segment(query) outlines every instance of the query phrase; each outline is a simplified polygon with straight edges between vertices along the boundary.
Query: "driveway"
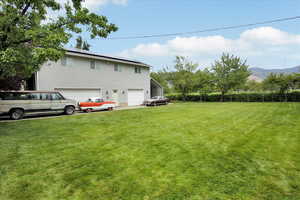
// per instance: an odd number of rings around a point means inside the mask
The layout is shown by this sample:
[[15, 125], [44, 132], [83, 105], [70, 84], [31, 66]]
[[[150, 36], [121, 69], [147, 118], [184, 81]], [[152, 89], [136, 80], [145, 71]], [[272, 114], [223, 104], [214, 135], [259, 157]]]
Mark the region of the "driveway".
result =
[[[44, 113], [40, 115], [25, 116], [23, 119], [19, 120], [9, 120], [11, 119], [7, 116], [0, 116], [0, 122], [12, 122], [28, 120], [39, 120], [53, 118], [63, 117], [67, 115], [60, 114], [54, 113], [56, 114], [48, 114]], [[114, 111], [124, 110], [139, 109], [147, 107], [145, 106], [130, 106], [126, 107], [118, 107], [113, 110]], [[77, 111], [74, 115], [90, 114], [91, 113], [80, 112], [82, 111]], [[106, 111], [95, 111], [98, 112], [108, 112]]]

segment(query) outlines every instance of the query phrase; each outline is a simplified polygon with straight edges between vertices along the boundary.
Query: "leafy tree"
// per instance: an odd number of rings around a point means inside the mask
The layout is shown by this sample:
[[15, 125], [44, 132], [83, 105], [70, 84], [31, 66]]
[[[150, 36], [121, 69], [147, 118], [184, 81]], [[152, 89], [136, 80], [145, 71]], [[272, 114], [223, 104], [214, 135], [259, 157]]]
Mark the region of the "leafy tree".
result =
[[213, 75], [208, 69], [203, 69], [205, 70], [198, 70], [195, 74], [195, 90], [199, 92], [202, 96], [207, 94], [213, 91], [214, 90], [214, 86]]
[[229, 91], [240, 87], [245, 84], [250, 73], [248, 70], [248, 66], [245, 61], [241, 60], [241, 58], [231, 55], [223, 53], [222, 57], [219, 61], [215, 61], [215, 63], [212, 67], [212, 71], [214, 75], [214, 79], [216, 88], [221, 92], [221, 101], [225, 100], [224, 99], [224, 95]]
[[246, 91], [255, 91], [253, 92], [262, 91], [263, 89], [263, 84], [260, 82], [258, 82], [254, 80], [248, 80], [245, 85], [243, 89]]
[[263, 84], [263, 86], [264, 90], [274, 92], [279, 90], [279, 83], [278, 78], [276, 73], [271, 73], [264, 79]]
[[196, 63], [194, 63], [186, 59], [185, 57], [181, 56], [176, 56], [175, 62], [175, 66], [174, 67], [176, 71], [172, 74], [172, 82], [176, 90], [181, 93], [184, 99], [182, 100], [185, 100], [188, 93], [192, 92], [195, 87], [195, 75], [194, 73], [198, 66], [198, 64]]
[[[81, 33], [85, 28], [90, 34], [90, 38], [101, 37], [106, 37], [112, 32], [117, 30], [116, 25], [110, 24], [105, 16], [95, 14], [82, 6], [83, 0], [73, 0], [67, 3], [62, 6], [58, 0], [0, 0], [0, 78], [2, 81], [11, 79], [13, 77], [19, 77], [23, 79], [29, 77], [38, 70], [43, 63], [50, 60], [57, 61], [64, 53], [63, 45], [67, 44], [73, 33]], [[49, 12], [58, 14], [65, 10], [65, 15], [51, 19], [47, 18]]]
[[273, 92], [277, 92], [281, 95], [285, 96], [285, 100], [287, 101], [287, 94], [289, 91], [290, 90], [296, 87], [298, 83], [299, 77], [297, 74], [286, 74], [282, 73], [278, 74], [272, 73], [267, 76], [267, 77], [263, 82], [263, 83], [265, 90], [268, 90]]
[[89, 45], [86, 41], [83, 43], [82, 49], [88, 51], [89, 51], [90, 47], [90, 43]]
[[82, 37], [80, 35], [76, 40], [76, 44], [75, 48], [80, 49], [82, 49], [83, 41]]
[[293, 81], [292, 85], [292, 89], [300, 89], [300, 73], [296, 73], [292, 74], [292, 83]]
[[82, 37], [80, 35], [76, 40], [76, 46], [74, 46], [78, 49], [80, 49], [84, 50], [89, 51], [90, 47], [90, 44], [87, 43], [87, 41], [83, 41]]
[[172, 88], [170, 86], [171, 78], [170, 78], [172, 73], [174, 72], [172, 72], [166, 71], [168, 70], [164, 68], [164, 69], [157, 72], [151, 72], [150, 76], [155, 80], [160, 83], [160, 84], [164, 89], [164, 93], [167, 94], [172, 92]]

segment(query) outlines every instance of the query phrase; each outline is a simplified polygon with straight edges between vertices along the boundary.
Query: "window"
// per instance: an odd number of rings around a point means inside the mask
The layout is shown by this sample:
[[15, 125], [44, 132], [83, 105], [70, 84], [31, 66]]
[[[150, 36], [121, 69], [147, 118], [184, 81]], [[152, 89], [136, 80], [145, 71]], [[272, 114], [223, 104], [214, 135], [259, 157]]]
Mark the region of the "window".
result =
[[94, 69], [92, 70], [96, 69], [96, 63], [93, 59], [91, 62], [90, 60], [90, 69]]
[[3, 92], [5, 93], [0, 93], [0, 99], [3, 100], [30, 100], [31, 98], [30, 99], [30, 95], [29, 93], [11, 92]]
[[104, 100], [102, 99], [95, 99], [95, 102], [98, 103], [104, 102]]
[[63, 97], [58, 93], [52, 93], [51, 95], [51, 99], [54, 100], [63, 100]]
[[61, 60], [61, 65], [66, 66], [67, 64], [67, 57], [62, 57]]
[[141, 71], [141, 68], [139, 67], [135, 67], [135, 73], [139, 73], [140, 75]]
[[115, 72], [119, 71], [119, 65], [118, 64], [114, 64], [114, 71], [117, 71]]
[[40, 100], [40, 94], [38, 93], [32, 93], [30, 94], [29, 95], [29, 99], [34, 100]]
[[48, 93], [40, 93], [40, 99], [43, 100], [51, 100], [51, 95]]

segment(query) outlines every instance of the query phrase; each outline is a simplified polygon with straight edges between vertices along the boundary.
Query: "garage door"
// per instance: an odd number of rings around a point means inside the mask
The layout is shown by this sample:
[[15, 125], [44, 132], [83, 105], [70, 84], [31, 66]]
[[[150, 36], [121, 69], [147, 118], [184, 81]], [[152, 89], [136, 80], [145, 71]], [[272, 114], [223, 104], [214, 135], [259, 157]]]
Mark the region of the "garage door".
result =
[[143, 104], [144, 100], [144, 91], [142, 90], [128, 90], [128, 106], [134, 106]]
[[100, 89], [60, 89], [57, 91], [60, 91], [62, 95], [66, 98], [71, 99], [78, 101], [85, 101], [89, 98], [94, 97], [102, 97]]

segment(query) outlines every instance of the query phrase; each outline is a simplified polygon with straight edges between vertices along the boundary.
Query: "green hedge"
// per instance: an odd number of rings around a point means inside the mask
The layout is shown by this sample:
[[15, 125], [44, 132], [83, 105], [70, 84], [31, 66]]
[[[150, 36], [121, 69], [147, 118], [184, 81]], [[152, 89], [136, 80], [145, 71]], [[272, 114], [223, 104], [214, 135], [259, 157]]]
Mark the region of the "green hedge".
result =
[[[286, 102], [284, 101], [293, 102], [300, 102], [300, 92], [292, 92], [285, 95], [270, 93], [248, 93], [230, 94], [226, 94], [224, 97], [224, 102]], [[195, 95], [196, 94], [187, 95], [184, 99], [182, 95], [178, 94], [173, 94], [171, 95], [166, 95], [166, 97], [170, 99], [172, 101], [194, 101], [215, 102], [219, 102], [221, 99], [221, 94]]]

